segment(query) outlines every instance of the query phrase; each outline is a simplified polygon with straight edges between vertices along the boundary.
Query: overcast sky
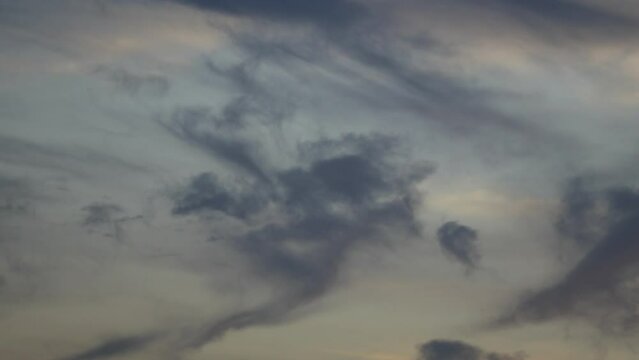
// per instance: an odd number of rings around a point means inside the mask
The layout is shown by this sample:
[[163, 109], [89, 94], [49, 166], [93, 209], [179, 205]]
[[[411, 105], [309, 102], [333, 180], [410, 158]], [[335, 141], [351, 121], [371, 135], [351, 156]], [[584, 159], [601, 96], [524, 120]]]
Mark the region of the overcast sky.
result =
[[639, 326], [639, 2], [631, 0], [0, 0], [0, 358], [27, 360], [91, 360], [96, 359], [169, 360], [626, 360], [637, 359]]

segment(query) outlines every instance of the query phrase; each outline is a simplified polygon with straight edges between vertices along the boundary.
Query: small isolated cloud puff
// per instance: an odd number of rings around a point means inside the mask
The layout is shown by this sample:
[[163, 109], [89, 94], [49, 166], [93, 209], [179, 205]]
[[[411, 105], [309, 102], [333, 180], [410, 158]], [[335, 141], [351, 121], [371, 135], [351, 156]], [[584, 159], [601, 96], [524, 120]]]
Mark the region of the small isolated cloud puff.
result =
[[478, 234], [476, 230], [472, 228], [453, 221], [442, 224], [437, 232], [438, 241], [443, 250], [449, 257], [462, 264], [470, 271], [476, 269], [479, 263], [480, 255], [476, 245], [478, 238]]

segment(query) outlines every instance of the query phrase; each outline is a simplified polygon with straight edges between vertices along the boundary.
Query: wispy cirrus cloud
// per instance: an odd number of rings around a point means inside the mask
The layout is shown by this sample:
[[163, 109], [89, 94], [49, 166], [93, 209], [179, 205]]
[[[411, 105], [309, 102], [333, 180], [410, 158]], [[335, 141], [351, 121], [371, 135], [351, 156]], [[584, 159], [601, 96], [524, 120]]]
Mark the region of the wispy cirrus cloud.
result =
[[318, 2], [310, 1], [276, 0], [242, 0], [238, 1], [218, 0], [174, 0], [174, 1], [206, 10], [233, 15], [278, 20], [286, 22], [298, 22], [330, 27], [339, 27], [346, 26], [354, 21], [366, 11], [366, 7], [356, 1], [350, 0], [330, 0]]

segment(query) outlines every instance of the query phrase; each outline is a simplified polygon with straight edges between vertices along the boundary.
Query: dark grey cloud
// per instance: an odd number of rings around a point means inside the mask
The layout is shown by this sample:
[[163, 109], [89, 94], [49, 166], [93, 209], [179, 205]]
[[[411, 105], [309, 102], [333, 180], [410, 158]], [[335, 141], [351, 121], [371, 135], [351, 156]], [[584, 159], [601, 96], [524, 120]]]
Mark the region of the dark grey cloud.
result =
[[348, 134], [339, 139], [327, 139], [298, 145], [298, 164], [284, 169], [274, 167], [265, 156], [262, 139], [254, 139], [249, 130], [259, 125], [276, 128], [290, 115], [289, 106], [275, 95], [277, 91], [258, 81], [258, 70], [273, 53], [265, 50], [260, 42], [239, 42], [248, 57], [236, 66], [224, 67], [211, 60], [206, 64], [211, 73], [229, 82], [240, 95], [218, 112], [201, 110], [174, 113], [171, 124], [166, 127], [177, 137], [204, 150], [213, 157], [224, 161], [252, 186], [229, 185], [213, 174], [202, 174], [194, 178], [175, 200], [173, 214], [182, 216], [192, 214], [203, 215], [215, 211], [245, 222], [267, 209], [275, 209], [281, 219], [234, 237], [230, 245], [248, 260], [258, 276], [265, 277], [281, 288], [279, 298], [255, 308], [231, 314], [204, 326], [199, 334], [187, 336], [185, 347], [197, 347], [221, 337], [229, 331], [247, 327], [283, 322], [300, 307], [318, 299], [335, 285], [339, 273], [352, 249], [363, 245], [384, 242], [394, 237], [419, 236], [419, 228], [413, 208], [419, 200], [413, 186], [434, 170], [429, 164], [404, 164], [397, 155], [398, 142], [391, 137]]
[[223, 131], [214, 131], [200, 130], [204, 127], [210, 125], [207, 119], [203, 119], [197, 114], [191, 111], [187, 112], [178, 111], [174, 114], [172, 123], [166, 126], [169, 131], [175, 136], [200, 149], [229, 165], [262, 182], [269, 182], [270, 175], [263, 168], [255, 145], [248, 141], [236, 136], [232, 133]]
[[293, 112], [293, 105], [287, 101], [278, 96], [282, 91], [266, 84], [258, 79], [260, 71], [269, 55], [278, 52], [271, 48], [262, 46], [259, 41], [252, 41], [236, 34], [230, 34], [236, 43], [247, 43], [243, 47], [245, 51], [245, 58], [237, 63], [229, 66], [220, 65], [210, 58], [206, 60], [204, 64], [207, 70], [219, 80], [225, 81], [225, 85], [229, 85], [229, 93], [237, 92], [236, 96], [224, 106], [220, 114], [214, 116], [214, 120], [219, 127], [225, 124], [234, 125], [246, 125], [251, 122], [271, 124], [280, 123], [290, 117]]
[[232, 98], [219, 109], [213, 109], [209, 106], [199, 106], [179, 107], [172, 113], [169, 122], [162, 124], [171, 134], [223, 162], [236, 170], [241, 170], [258, 182], [270, 182], [272, 174], [267, 171], [268, 165], [262, 149], [258, 149], [253, 138], [255, 129], [265, 129], [277, 137], [282, 123], [293, 115], [293, 106], [276, 95], [277, 91], [267, 88], [257, 80], [257, 69], [261, 61], [260, 56], [250, 56], [238, 64], [228, 67], [223, 67], [210, 60], [206, 62], [206, 67], [217, 79], [227, 82]]
[[[419, 54], [411, 43], [394, 31], [401, 27], [391, 16], [380, 16], [379, 4], [365, 4], [370, 8], [368, 21], [358, 22], [356, 26], [336, 31], [310, 35], [307, 40], [261, 37], [251, 34], [231, 34], [233, 44], [243, 49], [252, 60], [226, 73], [245, 85], [255, 85], [254, 80], [246, 76], [245, 69], [255, 69], [260, 62], [283, 65], [288, 75], [296, 76], [297, 62], [321, 68], [333, 74], [353, 79], [348, 82], [334, 85], [348, 96], [366, 104], [370, 108], [390, 109], [395, 108], [414, 113], [424, 121], [457, 135], [477, 137], [496, 132], [503, 133], [508, 139], [509, 153], [528, 154], [568, 144], [567, 139], [536, 124], [534, 120], [504, 112], [493, 104], [501, 97], [512, 96], [455, 75], [422, 66], [411, 59]], [[572, 16], [581, 19], [584, 30], [589, 28], [586, 24], [589, 15], [595, 19], [600, 12], [602, 18], [609, 17], [610, 26], [631, 26], [631, 20], [615, 22], [615, 13], [577, 2], [558, 1], [554, 9], [548, 0], [537, 5], [522, 1], [496, 0], [481, 0], [483, 12], [486, 8], [516, 16], [531, 17], [539, 22], [548, 21], [558, 26], [564, 24]], [[423, 51], [430, 53], [440, 53], [448, 51], [442, 43], [430, 41], [432, 47]], [[356, 68], [346, 67], [332, 55], [336, 52], [357, 64]], [[461, 1], [471, 12], [480, 10], [475, 2]], [[408, 1], [394, 4], [398, 8], [412, 9]], [[438, 11], [437, 6], [426, 4], [420, 10], [428, 12], [431, 7]], [[554, 16], [546, 20], [542, 15], [546, 10]], [[537, 145], [540, 141], [547, 145], [541, 150]], [[212, 66], [213, 72], [219, 72], [219, 66]], [[599, 30], [604, 31], [607, 25], [602, 25]]]
[[[635, 36], [639, 28], [639, 21], [618, 9], [614, 4], [600, 3], [596, 4], [578, 0], [541, 0], [537, 1], [515, 0], [482, 0], [476, 1], [458, 0], [452, 3], [456, 5], [464, 4], [469, 12], [487, 10], [501, 13], [512, 18], [548, 40], [565, 42], [572, 40], [612, 39], [616, 37]], [[242, 0], [238, 1], [224, 0], [173, 0], [200, 9], [233, 15], [276, 20], [293, 23], [311, 23], [333, 30], [351, 29], [348, 25], [362, 25], [361, 19], [374, 19], [377, 24], [381, 19], [377, 8], [379, 4], [345, 0], [313, 1], [278, 0]], [[392, 5], [398, 8], [411, 8], [411, 1], [397, 1]], [[439, 11], [433, 1], [424, 5], [424, 11]], [[386, 27], [393, 25], [385, 23]], [[505, 23], [504, 26], [513, 26]]]
[[[271, 157], [262, 137], [269, 137], [300, 107], [301, 119], [331, 134], [361, 127], [360, 119], [373, 114], [370, 124], [387, 120], [380, 128], [400, 132], [413, 130], [395, 122], [415, 116], [444, 128], [442, 144], [451, 131], [465, 140], [474, 136], [493, 139], [505, 132], [517, 134], [516, 141], [540, 144], [539, 138], [548, 134], [525, 120], [502, 113], [493, 105], [501, 100], [481, 86], [483, 69], [474, 83], [466, 77], [466, 59], [459, 74], [451, 74], [449, 65], [431, 64], [428, 54], [443, 44], [425, 35], [407, 47], [399, 32], [410, 32], [413, 24], [400, 24], [393, 11], [372, 20], [374, 6], [403, 6], [411, 1], [287, 0], [171, 0], [198, 9], [259, 20], [250, 37], [230, 39], [248, 58], [236, 65], [224, 66], [224, 58], [232, 54], [223, 42], [206, 66], [215, 81], [216, 92], [231, 98], [219, 108], [212, 106], [181, 106], [169, 115], [165, 128], [177, 139], [210, 156], [212, 164], [171, 193], [173, 216], [196, 216], [210, 224], [220, 242], [238, 253], [262, 284], [273, 285], [275, 298], [256, 307], [221, 316], [184, 332], [184, 347], [197, 347], [233, 331], [253, 326], [279, 324], [294, 318], [301, 308], [316, 301], [336, 287], [350, 256], [359, 249], [421, 235], [414, 207], [421, 199], [414, 186], [432, 172], [430, 164], [415, 164], [399, 155], [397, 138], [350, 134], [341, 138], [307, 142]], [[507, 321], [534, 321], [566, 316], [585, 316], [624, 333], [634, 330], [637, 318], [636, 247], [628, 238], [636, 239], [636, 189], [591, 190], [587, 184], [574, 183], [565, 193], [562, 214], [555, 225], [562, 236], [573, 240], [588, 254], [563, 280], [527, 298]], [[596, 6], [569, 0], [458, 0], [456, 6], [503, 12], [553, 40], [578, 37], [623, 36], [636, 31], [636, 21], [602, 3]], [[113, 167], [140, 170], [124, 161], [80, 148], [56, 147], [14, 139], [0, 136], [0, 163], [84, 174], [103, 167], [117, 178], [125, 172], [109, 171]], [[478, 266], [477, 230], [451, 221], [438, 230], [439, 243], [449, 256], [471, 270]], [[165, 95], [172, 85], [162, 76], [135, 73], [118, 67], [97, 69], [97, 73], [125, 95]], [[121, 240], [126, 222], [133, 219], [117, 204], [98, 202], [84, 208], [84, 226]], [[421, 346], [422, 359], [460, 358], [510, 359], [509, 355], [487, 352], [473, 345], [437, 339]], [[88, 359], [127, 355], [143, 348], [154, 338], [143, 336], [113, 339], [68, 359]], [[23, 211], [22, 182], [0, 179], [0, 196], [7, 196], [0, 210]], [[302, 86], [295, 82], [292, 107], [279, 80], [283, 83], [299, 75], [309, 75]], [[463, 154], [466, 140], [437, 151], [440, 156]], [[306, 93], [331, 115], [303, 108]], [[73, 31], [80, 38], [110, 49], [113, 43]], [[301, 131], [306, 139], [314, 136], [309, 128], [291, 126], [292, 143]], [[145, 61], [146, 56], [117, 54], [118, 63]], [[233, 224], [232, 234], [218, 234], [215, 221]], [[272, 78], [256, 76], [264, 66], [279, 66]], [[457, 35], [450, 36], [466, 44], [475, 41], [474, 35]], [[183, 74], [184, 67], [164, 64], [162, 68]], [[511, 24], [506, 21], [496, 27], [508, 34]], [[360, 97], [344, 96], [337, 83]], [[495, 82], [507, 84], [508, 75], [498, 74]], [[32, 131], [37, 126], [17, 127], [15, 133]], [[68, 134], [72, 139], [86, 131], [78, 128]], [[68, 83], [61, 78], [78, 79], [66, 73], [54, 84]], [[281, 24], [288, 24], [280, 41], [278, 37]], [[519, 102], [500, 105], [509, 109], [518, 108]], [[56, 16], [70, 16], [64, 7]], [[471, 73], [477, 59], [470, 55]], [[443, 23], [463, 23], [452, 17]], [[537, 80], [538, 72], [525, 72]], [[339, 112], [343, 117], [329, 118]]]
[[592, 189], [594, 179], [587, 177], [577, 177], [572, 179], [565, 185], [562, 198], [560, 215], [555, 225], [558, 232], [563, 236], [573, 241], [578, 245], [582, 247], [587, 247], [592, 245], [601, 239], [607, 229], [607, 208], [605, 200], [597, 192]]
[[[245, 32], [223, 29], [231, 38], [233, 44], [247, 59], [234, 66], [222, 67], [211, 59], [207, 63], [207, 67], [211, 72], [228, 80], [243, 94], [263, 99], [258, 107], [265, 110], [277, 103], [275, 114], [285, 114], [279, 119], [291, 117], [290, 104], [274, 101], [274, 94], [280, 93], [284, 87], [273, 88], [256, 80], [260, 68], [268, 66], [285, 71], [288, 77], [300, 80], [298, 87], [308, 80], [308, 70], [320, 70], [313, 74], [326, 81], [323, 85], [334, 87], [330, 92], [343, 94], [370, 109], [390, 110], [397, 109], [414, 114], [422, 121], [436, 125], [440, 129], [460, 135], [476, 136], [478, 129], [489, 131], [501, 131], [521, 141], [520, 148], [526, 147], [534, 141], [548, 140], [555, 136], [523, 119], [499, 111], [490, 103], [498, 95], [492, 90], [435, 69], [428, 69], [411, 60], [411, 56], [416, 54], [410, 44], [392, 31], [394, 24], [387, 19], [380, 19], [369, 24], [360, 24], [357, 28], [323, 34], [310, 34], [302, 39], [283, 36], [259, 37], [253, 32]], [[305, 101], [298, 91], [287, 95], [299, 104]], [[428, 51], [440, 53], [446, 50], [443, 45], [437, 45]], [[333, 76], [350, 81], [335, 83]], [[342, 59], [350, 59], [345, 64]]]
[[480, 255], [476, 245], [478, 238], [478, 234], [476, 230], [472, 228], [453, 221], [445, 223], [439, 227], [437, 234], [438, 240], [441, 247], [448, 256], [464, 265], [469, 272], [476, 269], [479, 264], [480, 259]]
[[107, 203], [93, 203], [81, 209], [86, 212], [86, 216], [83, 221], [83, 225], [88, 226], [92, 226], [106, 224], [111, 223], [116, 220], [117, 215], [122, 213], [124, 210], [119, 206], [115, 204]]
[[550, 40], [565, 42], [570, 39], [588, 40], [605, 38], [610, 39], [617, 37], [636, 36], [639, 30], [639, 20], [631, 17], [610, 5], [603, 3], [594, 4], [576, 0], [541, 0], [537, 1], [515, 0], [482, 0], [471, 3], [475, 6], [479, 5], [492, 10], [502, 12], [514, 17], [521, 23], [537, 31]]
[[[377, 152], [354, 152], [331, 155], [327, 158], [310, 159], [288, 169], [276, 171], [272, 182], [259, 188], [249, 187], [240, 195], [231, 195], [234, 191], [226, 189], [210, 175], [204, 174], [197, 177], [190, 183], [182, 198], [175, 199], [174, 213], [181, 215], [195, 214], [200, 215], [213, 209], [243, 221], [252, 212], [262, 211], [265, 206], [252, 206], [250, 211], [238, 211], [242, 203], [270, 203], [270, 208], [275, 208], [283, 220], [264, 224], [256, 229], [234, 236], [229, 240], [232, 247], [248, 260], [257, 276], [265, 278], [280, 288], [281, 296], [257, 308], [235, 313], [206, 325], [199, 333], [185, 340], [186, 347], [197, 347], [221, 337], [229, 331], [248, 327], [282, 322], [298, 308], [318, 299], [335, 285], [340, 271], [352, 250], [359, 246], [385, 243], [393, 239], [419, 236], [419, 225], [414, 213], [415, 194], [412, 190], [415, 183], [431, 173], [432, 167], [418, 166], [413, 169], [399, 166], [396, 159]], [[342, 138], [339, 148], [359, 149], [362, 145], [345, 143], [355, 140], [363, 142], [361, 137], [350, 135]], [[320, 143], [305, 148], [323, 148]]]
[[492, 352], [488, 352], [478, 347], [461, 341], [451, 340], [436, 339], [423, 344], [419, 348], [419, 353], [418, 360], [522, 360], [526, 358], [525, 354], [521, 353], [513, 354], [507, 354]]
[[[500, 112], [490, 106], [488, 100], [495, 95], [488, 90], [435, 70], [421, 68], [406, 60], [407, 54], [411, 53], [394, 35], [373, 29], [369, 32], [356, 32], [338, 35], [334, 42], [344, 54], [368, 68], [385, 77], [390, 83], [371, 84], [375, 90], [386, 97], [383, 101], [405, 107], [423, 116], [424, 121], [436, 122], [447, 130], [468, 133], [469, 129], [489, 126], [517, 133], [527, 131], [531, 137], [540, 131], [523, 122], [523, 119], [518, 119]], [[396, 86], [386, 86], [391, 83]], [[380, 43], [386, 44], [380, 47]]]
[[[639, 192], [636, 188], [624, 187], [593, 188], [585, 187], [581, 181], [575, 181], [568, 187], [567, 198], [569, 202], [560, 218], [560, 229], [580, 242], [587, 240], [595, 242], [589, 251], [563, 278], [554, 284], [524, 298], [513, 312], [498, 321], [500, 325], [524, 322], [534, 322], [562, 318], [585, 318], [607, 333], [620, 334], [636, 333], [639, 328], [639, 249]], [[579, 229], [584, 231], [573, 231]]]
[[[270, 169], [274, 179], [255, 186], [243, 186], [234, 180], [223, 181], [212, 173], [203, 173], [190, 180], [183, 189], [171, 194], [174, 216], [197, 215], [204, 221], [210, 221], [209, 213], [216, 212], [232, 218], [245, 225], [245, 230], [239, 230], [222, 240], [246, 260], [256, 277], [268, 282], [277, 289], [278, 296], [256, 307], [231, 313], [198, 326], [181, 331], [176, 345], [178, 351], [201, 347], [207, 343], [221, 338], [229, 332], [249, 327], [281, 324], [295, 316], [297, 310], [319, 299], [338, 284], [340, 272], [355, 248], [386, 244], [403, 239], [419, 237], [422, 232], [413, 207], [420, 201], [414, 186], [433, 172], [432, 164], [409, 162], [394, 149], [382, 151], [383, 145], [400, 143], [389, 138], [377, 135], [369, 136], [349, 134], [337, 139], [301, 144], [298, 164], [286, 169]], [[97, 222], [110, 221], [119, 208], [97, 206], [93, 212]], [[266, 223], [251, 221], [253, 217], [268, 212], [273, 212]], [[111, 342], [95, 346], [95, 349], [111, 348]], [[238, 178], [246, 177], [246, 172], [236, 168]]]
[[126, 337], [113, 338], [106, 341], [95, 347], [81, 353], [60, 359], [61, 360], [94, 360], [110, 358], [118, 356], [123, 356], [134, 352], [140, 350], [148, 345], [151, 341], [155, 339], [155, 336], [132, 336]]
[[342, 27], [350, 24], [365, 14], [366, 8], [357, 1], [347, 0], [302, 1], [294, 0], [174, 0], [174, 1], [201, 9], [238, 16], [244, 16], [296, 23], [309, 23], [326, 27]]
[[337, 139], [328, 138], [324, 138], [311, 142], [305, 142], [297, 145], [297, 150], [301, 158], [309, 161], [315, 158], [326, 158], [346, 153], [353, 153], [362, 154], [367, 157], [378, 158], [389, 156], [400, 155], [394, 152], [398, 150], [400, 144], [397, 138], [376, 133], [363, 135], [361, 134], [348, 133]]
[[168, 79], [163, 76], [152, 74], [137, 74], [122, 68], [113, 68], [105, 66], [100, 66], [95, 69], [95, 73], [101, 76], [112, 83], [116, 90], [121, 91], [131, 96], [139, 95], [156, 97], [166, 95], [169, 90], [171, 85]]
[[125, 212], [123, 208], [116, 204], [100, 202], [96, 202], [82, 208], [83, 212], [85, 212], [85, 216], [81, 224], [91, 230], [97, 229], [103, 231], [105, 236], [113, 238], [121, 243], [124, 239], [124, 224], [127, 222], [143, 219], [141, 215], [133, 216], [125, 216]]
[[246, 196], [236, 191], [232, 192], [219, 182], [216, 176], [210, 173], [203, 173], [191, 179], [188, 185], [173, 195], [175, 202], [172, 212], [175, 215], [185, 215], [195, 213], [203, 213], [209, 211], [222, 213], [239, 218], [244, 219], [262, 209], [267, 204], [267, 200], [266, 194], [262, 195], [257, 192], [251, 196]]

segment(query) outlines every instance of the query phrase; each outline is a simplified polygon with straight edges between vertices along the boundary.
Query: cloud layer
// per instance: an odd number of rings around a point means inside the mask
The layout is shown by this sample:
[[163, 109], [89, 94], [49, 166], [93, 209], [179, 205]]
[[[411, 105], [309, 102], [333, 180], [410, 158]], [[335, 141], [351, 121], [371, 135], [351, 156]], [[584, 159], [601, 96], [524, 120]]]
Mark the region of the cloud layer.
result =
[[[593, 336], [612, 360], [634, 359], [636, 355], [614, 341], [635, 341], [638, 321], [639, 173], [636, 169], [639, 98], [639, 54], [636, 49], [639, 8], [633, 0], [476, 0], [321, 1], [267, 0], [58, 0], [0, 1], [0, 320], [0, 357], [23, 359], [245, 359], [278, 360], [303, 357], [312, 360], [340, 359], [346, 355], [372, 359], [405, 359], [415, 339], [462, 338], [477, 344], [506, 344], [505, 349], [526, 349], [532, 359], [557, 360], [590, 356]], [[420, 360], [513, 360], [523, 356], [486, 350], [466, 342], [439, 339], [419, 346]], [[565, 323], [569, 323], [572, 337], [563, 337]]]

